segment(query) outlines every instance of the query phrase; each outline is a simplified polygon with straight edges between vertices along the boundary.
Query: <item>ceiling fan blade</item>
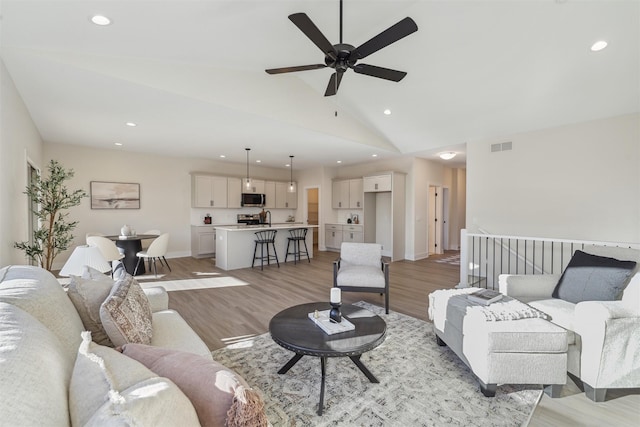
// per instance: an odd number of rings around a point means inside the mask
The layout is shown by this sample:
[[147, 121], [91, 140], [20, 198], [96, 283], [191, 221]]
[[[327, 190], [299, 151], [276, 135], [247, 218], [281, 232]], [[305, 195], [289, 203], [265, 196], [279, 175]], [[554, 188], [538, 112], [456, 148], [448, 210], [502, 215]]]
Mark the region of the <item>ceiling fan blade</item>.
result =
[[297, 13], [295, 14], [289, 15], [289, 19], [326, 55], [330, 55], [334, 59], [338, 56], [333, 46], [305, 13]]
[[409, 17], [407, 17], [372, 38], [358, 47], [351, 53], [351, 57], [357, 59], [362, 59], [379, 50], [405, 37], [418, 30], [416, 23]]
[[277, 68], [273, 69], [266, 69], [265, 71], [269, 74], [277, 74], [293, 72], [311, 70], [319, 69], [328, 67], [324, 64], [313, 64], [311, 65], [297, 66]]
[[331, 77], [326, 89], [325, 96], [331, 96], [336, 95], [338, 89], [344, 73], [342, 72], [335, 72]]
[[358, 64], [353, 67], [354, 72], [393, 81], [398, 82], [404, 78], [408, 73], [400, 71], [366, 64]]

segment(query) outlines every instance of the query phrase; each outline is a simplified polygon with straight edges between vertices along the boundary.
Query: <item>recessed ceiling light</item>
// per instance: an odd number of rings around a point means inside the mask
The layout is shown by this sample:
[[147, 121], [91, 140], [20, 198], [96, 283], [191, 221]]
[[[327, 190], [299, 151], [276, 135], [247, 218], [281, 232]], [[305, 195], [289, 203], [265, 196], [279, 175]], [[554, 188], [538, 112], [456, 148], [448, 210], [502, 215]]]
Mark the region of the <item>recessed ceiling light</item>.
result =
[[372, 154], [372, 157], [376, 157], [379, 155], [376, 154]]
[[226, 158], [227, 157], [223, 154], [222, 154], [218, 157], [222, 158]]
[[607, 47], [607, 43], [608, 42], [600, 40], [602, 41], [598, 41], [593, 44], [590, 49], [594, 52], [600, 51]]
[[337, 160], [338, 165], [339, 164], [343, 162], [341, 160]]
[[137, 125], [136, 123], [132, 122], [126, 122], [126, 125], [130, 127], [136, 127]]
[[101, 26], [106, 26], [111, 24], [111, 20], [105, 16], [101, 15], [95, 15], [91, 17], [91, 21], [95, 24]]
[[117, 146], [122, 146], [123, 144], [119, 142], [113, 143]]
[[256, 160], [256, 163], [261, 163], [261, 160]]
[[285, 164], [285, 167], [289, 167], [292, 165], [289, 164]]
[[390, 109], [386, 109], [382, 112], [386, 115], [391, 115], [391, 111]]
[[444, 160], [449, 160], [455, 157], [457, 153], [453, 152], [444, 152], [439, 154], [439, 157]]

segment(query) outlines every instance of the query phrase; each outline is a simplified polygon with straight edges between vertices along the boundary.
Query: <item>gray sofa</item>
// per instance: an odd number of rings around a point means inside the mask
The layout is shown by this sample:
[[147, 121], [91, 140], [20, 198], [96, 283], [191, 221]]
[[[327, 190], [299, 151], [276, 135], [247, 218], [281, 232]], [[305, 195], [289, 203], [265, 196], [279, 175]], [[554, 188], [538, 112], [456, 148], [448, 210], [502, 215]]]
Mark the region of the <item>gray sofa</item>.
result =
[[[629, 273], [621, 292], [613, 300], [607, 301], [590, 300], [574, 302], [552, 296], [562, 275], [556, 274], [517, 275], [499, 275], [499, 289], [501, 293], [518, 299], [551, 316], [551, 322], [569, 331], [572, 335], [567, 354], [567, 371], [576, 379], [581, 381], [587, 397], [595, 401], [604, 401], [607, 388], [640, 388], [640, 272], [640, 250], [616, 247], [590, 246], [583, 249], [584, 253], [621, 260], [636, 261], [636, 266]], [[595, 280], [596, 276], [591, 276], [590, 280]], [[596, 284], [605, 282], [596, 280]]]
[[[171, 381], [154, 374], [142, 365], [113, 349], [92, 343], [89, 333], [82, 335], [85, 328], [73, 303], [56, 278], [49, 272], [41, 268], [28, 266], [10, 266], [0, 269], [0, 418], [0, 426], [69, 426], [84, 418], [83, 425], [129, 425], [180, 426], [200, 425], [193, 405]], [[176, 311], [168, 309], [168, 296], [162, 288], [146, 289], [152, 313], [152, 346], [181, 350], [212, 358], [209, 349]], [[119, 390], [118, 399], [114, 398], [113, 388]], [[113, 418], [114, 407], [120, 418]], [[78, 361], [83, 353], [84, 366]], [[106, 385], [105, 394], [99, 394]]]

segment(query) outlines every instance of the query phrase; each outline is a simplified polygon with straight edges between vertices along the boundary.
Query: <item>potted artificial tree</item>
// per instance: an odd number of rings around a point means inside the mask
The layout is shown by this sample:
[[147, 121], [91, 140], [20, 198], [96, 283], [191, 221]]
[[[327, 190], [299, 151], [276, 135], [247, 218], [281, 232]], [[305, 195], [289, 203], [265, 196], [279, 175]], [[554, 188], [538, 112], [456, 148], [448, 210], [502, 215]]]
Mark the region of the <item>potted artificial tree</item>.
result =
[[51, 160], [48, 166], [48, 175], [47, 179], [37, 176], [27, 187], [25, 193], [36, 208], [32, 211], [38, 220], [38, 228], [33, 231], [33, 242], [14, 242], [14, 247], [24, 251], [28, 258], [36, 262], [42, 267], [50, 271], [52, 267], [54, 258], [60, 253], [68, 248], [73, 239], [72, 231], [77, 226], [78, 221], [67, 222], [68, 213], [63, 211], [80, 204], [82, 198], [88, 196], [84, 190], [76, 190], [71, 192], [65, 187], [65, 182], [74, 176], [73, 170], [65, 170], [56, 160]]

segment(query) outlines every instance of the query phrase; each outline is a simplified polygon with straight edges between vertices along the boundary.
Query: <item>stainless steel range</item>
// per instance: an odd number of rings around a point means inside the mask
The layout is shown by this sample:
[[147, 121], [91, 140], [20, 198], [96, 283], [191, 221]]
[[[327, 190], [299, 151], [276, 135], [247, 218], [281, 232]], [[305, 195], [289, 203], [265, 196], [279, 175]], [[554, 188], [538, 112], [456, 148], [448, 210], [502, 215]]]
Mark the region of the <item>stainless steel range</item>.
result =
[[238, 214], [237, 217], [237, 223], [240, 224], [255, 225], [260, 224], [260, 215], [258, 214]]

